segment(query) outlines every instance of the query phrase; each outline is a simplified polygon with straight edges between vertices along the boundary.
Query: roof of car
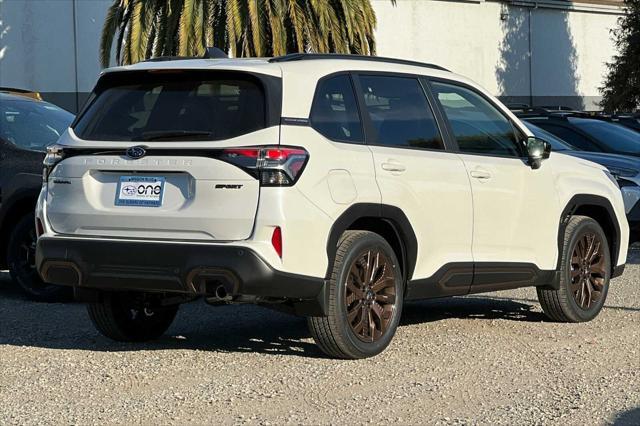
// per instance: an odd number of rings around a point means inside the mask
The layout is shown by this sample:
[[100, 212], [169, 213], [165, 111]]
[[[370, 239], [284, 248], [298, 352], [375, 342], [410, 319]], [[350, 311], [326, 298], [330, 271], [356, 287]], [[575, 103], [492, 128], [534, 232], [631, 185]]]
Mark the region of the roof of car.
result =
[[392, 69], [398, 71], [411, 72], [425, 74], [430, 72], [451, 74], [448, 70], [438, 65], [402, 59], [357, 55], [335, 54], [292, 54], [284, 56], [271, 58], [215, 58], [211, 59], [197, 58], [156, 58], [131, 65], [116, 67], [107, 69], [102, 72], [107, 73], [122, 71], [140, 71], [162, 69], [231, 69], [265, 74], [279, 77], [288, 70], [306, 68], [313, 72], [323, 73], [328, 69], [336, 72], [348, 70], [387, 70]]
[[523, 120], [532, 122], [551, 121], [560, 121], [572, 123], [584, 123], [595, 122], [602, 123], [617, 124], [608, 121], [598, 120], [600, 119], [584, 116], [577, 116], [569, 114], [554, 114], [546, 116], [527, 116], [519, 117]]
[[0, 87], [0, 93], [9, 94], [23, 98], [28, 98], [37, 101], [42, 101], [42, 97], [40, 93], [36, 91], [33, 91], [24, 89], [9, 87]]
[[126, 71], [182, 70], [205, 70], [238, 71], [272, 76], [283, 79], [283, 90], [282, 117], [308, 117], [317, 82], [326, 76], [342, 72], [376, 72], [406, 74], [448, 79], [474, 87], [487, 96], [492, 95], [472, 80], [446, 70], [436, 65], [400, 59], [372, 57], [353, 55], [321, 54], [299, 54], [272, 58], [159, 58], [126, 66], [108, 69], [102, 72], [106, 75]]
[[166, 70], [172, 70], [185, 69], [189, 70], [208, 69], [227, 69], [242, 70], [250, 72], [257, 72], [270, 75], [281, 76], [281, 69], [277, 65], [269, 63], [267, 59], [258, 58], [236, 59], [207, 59], [177, 58], [168, 60], [153, 60], [140, 62], [135, 64], [110, 68], [103, 71], [103, 73], [108, 73], [124, 71]]
[[[2, 92], [0, 92], [0, 102], [7, 103], [20, 103], [23, 108], [27, 106], [24, 104], [28, 104], [37, 105], [36, 108], [40, 107], [41, 108], [48, 109], [55, 108], [56, 110], [63, 111], [69, 114], [73, 114], [65, 109], [59, 106], [46, 101], [42, 100], [35, 99], [31, 97], [18, 95]], [[21, 105], [13, 105], [19, 108]]]
[[293, 53], [282, 56], [270, 58], [268, 62], [275, 63], [282, 63], [298, 61], [319, 60], [347, 60], [364, 61], [382, 63], [389, 63], [407, 65], [435, 69], [442, 71], [448, 71], [448, 70], [438, 65], [422, 62], [397, 58], [350, 54], [340, 54], [332, 53], [322, 54], [300, 53]]
[[43, 102], [43, 101], [27, 96], [26, 96], [10, 93], [0, 91], [0, 100], [5, 101], [12, 101], [33, 102]]

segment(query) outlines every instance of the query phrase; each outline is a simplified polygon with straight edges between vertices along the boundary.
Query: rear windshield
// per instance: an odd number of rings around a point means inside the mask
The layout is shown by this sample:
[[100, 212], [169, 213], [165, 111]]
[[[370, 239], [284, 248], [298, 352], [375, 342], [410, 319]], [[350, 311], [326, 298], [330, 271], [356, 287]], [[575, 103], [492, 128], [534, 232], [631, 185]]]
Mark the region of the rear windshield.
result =
[[26, 100], [8, 100], [0, 96], [0, 138], [22, 148], [37, 151], [45, 151], [46, 146], [55, 143], [73, 121], [74, 115], [49, 103]]
[[245, 74], [195, 71], [164, 71], [156, 72], [117, 73], [103, 77], [96, 90], [95, 97], [73, 128], [80, 139], [104, 141], [136, 141], [217, 140], [228, 139], [266, 128], [266, 113], [264, 88], [259, 80]]

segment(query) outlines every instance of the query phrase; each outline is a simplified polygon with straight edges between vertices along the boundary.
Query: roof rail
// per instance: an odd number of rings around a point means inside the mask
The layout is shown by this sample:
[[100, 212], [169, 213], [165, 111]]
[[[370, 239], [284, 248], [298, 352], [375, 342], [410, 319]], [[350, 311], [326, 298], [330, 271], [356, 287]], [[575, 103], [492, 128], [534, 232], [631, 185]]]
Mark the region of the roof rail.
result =
[[507, 106], [507, 108], [511, 110], [520, 110], [529, 109], [531, 108], [529, 104], [523, 103], [509, 103], [505, 105]]
[[568, 106], [557, 105], [554, 105], [550, 106], [541, 106], [539, 107], [550, 111], [576, 111], [575, 108], [568, 107]]
[[268, 60], [272, 63], [289, 62], [307, 60], [333, 59], [338, 60], [354, 60], [380, 62], [414, 66], [429, 68], [449, 72], [450, 71], [440, 66], [432, 64], [409, 60], [374, 56], [350, 54], [322, 53], [293, 53], [282, 56], [274, 57]]
[[[533, 107], [523, 104], [508, 104], [507, 106], [512, 113], [521, 114], [527, 114], [547, 116], [553, 114], [554, 112], [544, 108], [535, 106]], [[556, 114], [560, 111], [555, 111]]]
[[588, 118], [588, 115], [584, 113], [573, 111], [551, 111], [547, 109], [539, 107], [530, 107], [522, 109], [521, 108], [511, 109], [511, 112], [521, 119], [543, 117], [561, 119], [566, 119], [570, 117], [577, 117]]

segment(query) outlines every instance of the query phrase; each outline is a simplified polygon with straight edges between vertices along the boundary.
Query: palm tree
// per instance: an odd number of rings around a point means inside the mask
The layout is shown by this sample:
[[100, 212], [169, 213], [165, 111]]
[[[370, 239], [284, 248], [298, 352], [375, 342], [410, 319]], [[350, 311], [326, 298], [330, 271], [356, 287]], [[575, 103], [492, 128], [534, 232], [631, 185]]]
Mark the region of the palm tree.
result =
[[374, 30], [376, 26], [376, 17], [369, 0], [114, 0], [105, 20], [100, 47], [100, 59], [104, 67], [109, 66], [113, 43], [116, 38], [116, 63], [129, 64], [153, 57], [164, 56], [201, 56], [207, 46], [214, 46], [230, 52], [234, 57], [263, 56], [274, 56], [297, 52], [375, 54]]

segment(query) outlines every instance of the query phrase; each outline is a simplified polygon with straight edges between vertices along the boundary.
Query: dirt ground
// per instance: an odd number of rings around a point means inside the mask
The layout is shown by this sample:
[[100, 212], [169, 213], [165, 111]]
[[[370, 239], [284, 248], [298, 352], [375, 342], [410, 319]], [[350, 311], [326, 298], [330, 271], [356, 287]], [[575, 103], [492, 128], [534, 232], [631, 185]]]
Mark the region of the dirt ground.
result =
[[11, 283], [7, 274], [0, 271], [0, 424], [132, 424], [240, 423], [261, 424], [355, 424], [378, 423], [415, 424], [541, 424], [584, 425], [603, 424], [640, 425], [640, 252], [634, 252], [624, 276], [613, 281], [606, 308], [595, 322], [576, 325], [558, 324], [545, 320], [532, 289], [407, 304], [401, 326], [391, 348], [376, 358], [359, 361], [338, 361], [324, 358], [311, 339], [304, 320], [253, 306], [208, 307], [202, 301], [183, 306], [167, 336], [150, 344], [117, 344], [96, 333], [82, 304], [43, 304], [27, 301]]

